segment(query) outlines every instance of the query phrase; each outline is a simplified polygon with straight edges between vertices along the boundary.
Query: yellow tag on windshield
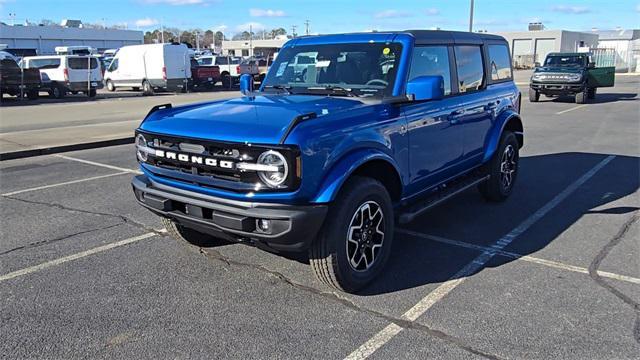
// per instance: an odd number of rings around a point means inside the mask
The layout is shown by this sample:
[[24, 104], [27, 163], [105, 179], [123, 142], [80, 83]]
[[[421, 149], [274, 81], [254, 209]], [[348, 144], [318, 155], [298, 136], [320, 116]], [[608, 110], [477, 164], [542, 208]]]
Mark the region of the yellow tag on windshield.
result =
[[383, 49], [383, 53], [384, 55], [388, 55], [390, 52], [391, 51], [390, 48], [387, 47]]

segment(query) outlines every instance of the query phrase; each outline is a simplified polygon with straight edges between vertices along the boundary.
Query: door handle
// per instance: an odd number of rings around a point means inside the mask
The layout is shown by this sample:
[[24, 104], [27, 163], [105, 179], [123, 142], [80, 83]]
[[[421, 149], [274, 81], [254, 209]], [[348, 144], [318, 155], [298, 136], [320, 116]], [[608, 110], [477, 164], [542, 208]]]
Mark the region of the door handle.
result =
[[460, 120], [460, 117], [464, 115], [466, 112], [465, 108], [451, 112], [448, 116], [448, 119], [451, 124], [453, 125], [457, 124]]

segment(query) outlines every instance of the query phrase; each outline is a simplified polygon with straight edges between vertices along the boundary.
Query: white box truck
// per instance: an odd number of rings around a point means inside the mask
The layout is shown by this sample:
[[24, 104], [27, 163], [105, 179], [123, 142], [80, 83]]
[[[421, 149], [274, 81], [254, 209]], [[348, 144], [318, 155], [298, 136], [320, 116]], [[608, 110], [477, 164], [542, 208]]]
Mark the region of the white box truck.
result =
[[151, 44], [127, 46], [120, 48], [104, 73], [105, 85], [109, 91], [114, 91], [119, 87], [130, 87], [136, 90], [142, 89], [143, 93], [147, 95], [152, 95], [156, 89], [179, 92], [188, 90], [191, 77], [190, 59], [188, 48], [183, 44], [165, 44]]

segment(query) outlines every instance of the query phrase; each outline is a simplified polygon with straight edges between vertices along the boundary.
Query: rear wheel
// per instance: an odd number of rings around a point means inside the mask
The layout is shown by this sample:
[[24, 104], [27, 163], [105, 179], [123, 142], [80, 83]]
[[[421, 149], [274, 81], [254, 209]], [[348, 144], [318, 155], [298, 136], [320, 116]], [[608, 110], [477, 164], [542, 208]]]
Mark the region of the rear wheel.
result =
[[39, 95], [39, 94], [38, 90], [31, 90], [27, 92], [27, 95], [28, 99], [33, 100], [34, 100], [38, 99]]
[[540, 97], [540, 93], [537, 91], [531, 88], [529, 88], [529, 101], [532, 102], [538, 102]]
[[65, 89], [61, 86], [57, 84], [53, 84], [51, 89], [49, 92], [49, 96], [56, 99], [60, 99], [64, 97], [66, 94], [66, 93]]
[[178, 241], [182, 241], [195, 246], [209, 246], [227, 243], [227, 241], [215, 237], [183, 226], [168, 218], [161, 218], [161, 221], [167, 231], [168, 234]]
[[480, 192], [487, 201], [498, 202], [504, 201], [511, 193], [517, 176], [519, 160], [519, 144], [514, 132], [506, 131], [501, 138], [499, 146], [492, 158], [486, 165], [487, 173], [490, 178], [479, 186]]
[[225, 73], [221, 76], [221, 80], [223, 88], [230, 88], [231, 86], [231, 79], [230, 75]]
[[154, 94], [154, 90], [153, 88], [147, 80], [144, 80], [142, 84], [142, 90], [144, 95], [152, 95]]
[[328, 285], [342, 291], [351, 292], [357, 291], [372, 281], [383, 269], [390, 255], [394, 231], [394, 217], [391, 199], [385, 187], [379, 182], [371, 178], [355, 176], [349, 179], [330, 208], [324, 225], [319, 235], [313, 242], [309, 251], [310, 264], [318, 279]]
[[108, 91], [112, 92], [116, 90], [116, 88], [112, 81], [111, 80], [107, 80], [106, 82], [106, 86]]

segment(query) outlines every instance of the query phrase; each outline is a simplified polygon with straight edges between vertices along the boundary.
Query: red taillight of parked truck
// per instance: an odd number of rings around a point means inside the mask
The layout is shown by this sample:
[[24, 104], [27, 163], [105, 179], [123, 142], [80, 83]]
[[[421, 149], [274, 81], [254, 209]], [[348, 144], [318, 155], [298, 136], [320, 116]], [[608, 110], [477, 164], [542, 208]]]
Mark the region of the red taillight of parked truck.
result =
[[63, 71], [64, 80], [65, 82], [69, 82], [69, 73], [67, 68], [64, 68]]
[[241, 74], [241, 67], [238, 65], [236, 68], [236, 70], [237, 74]]
[[167, 79], [167, 76], [166, 67], [163, 66], [162, 71], [162, 76], [164, 81], [168, 80]]

